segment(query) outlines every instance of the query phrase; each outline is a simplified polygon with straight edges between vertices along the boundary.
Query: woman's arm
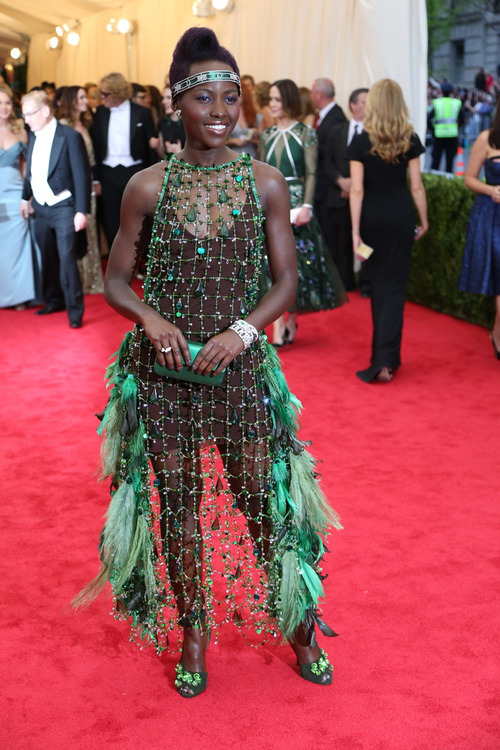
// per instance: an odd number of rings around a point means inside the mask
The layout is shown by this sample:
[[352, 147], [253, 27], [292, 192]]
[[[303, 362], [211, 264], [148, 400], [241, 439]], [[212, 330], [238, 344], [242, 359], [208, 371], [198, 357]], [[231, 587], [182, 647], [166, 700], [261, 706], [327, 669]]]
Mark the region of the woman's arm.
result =
[[415, 239], [418, 240], [428, 231], [427, 205], [425, 189], [422, 182], [420, 167], [420, 157], [416, 157], [408, 162], [408, 166], [410, 181], [410, 189], [420, 220], [420, 224], [417, 228]]
[[479, 174], [487, 157], [489, 148], [488, 139], [490, 130], [485, 130], [480, 133], [473, 146], [470, 155], [464, 181], [467, 188], [479, 194], [489, 195], [495, 202], [500, 202], [500, 186], [489, 185], [478, 178]]
[[350, 160], [350, 166], [351, 186], [349, 196], [352, 230], [353, 252], [360, 260], [364, 260], [362, 257], [357, 255], [357, 250], [362, 241], [360, 234], [360, 226], [361, 214], [364, 192], [363, 182], [364, 180], [364, 166], [362, 162]]
[[304, 197], [303, 204], [295, 220], [295, 224], [299, 226], [307, 224], [312, 219], [316, 179], [316, 173], [318, 149], [318, 144], [315, 132], [312, 128], [307, 128], [303, 141], [305, 171], [304, 180]]
[[[139, 298], [130, 285], [138, 261], [149, 241], [152, 221], [161, 184], [164, 174], [164, 165], [157, 164], [134, 175], [128, 183], [123, 196], [119, 230], [112, 245], [105, 278], [104, 291], [105, 299], [115, 310], [128, 319], [143, 326], [146, 335], [150, 340], [156, 350], [160, 363], [180, 370], [183, 365], [181, 352], [189, 363], [189, 350], [182, 332]], [[171, 347], [171, 351], [165, 356], [161, 349]]]

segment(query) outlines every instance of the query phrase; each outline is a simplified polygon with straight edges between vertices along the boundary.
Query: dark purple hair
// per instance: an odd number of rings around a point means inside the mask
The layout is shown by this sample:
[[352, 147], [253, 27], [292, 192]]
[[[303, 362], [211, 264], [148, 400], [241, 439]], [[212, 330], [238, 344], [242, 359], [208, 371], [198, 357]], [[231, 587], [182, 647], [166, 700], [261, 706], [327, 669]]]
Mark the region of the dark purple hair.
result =
[[191, 27], [181, 36], [175, 48], [169, 72], [169, 82], [171, 86], [189, 76], [191, 65], [196, 62], [211, 61], [218, 61], [227, 64], [239, 75], [239, 69], [233, 55], [225, 48], [220, 45], [215, 34], [211, 29], [203, 27]]

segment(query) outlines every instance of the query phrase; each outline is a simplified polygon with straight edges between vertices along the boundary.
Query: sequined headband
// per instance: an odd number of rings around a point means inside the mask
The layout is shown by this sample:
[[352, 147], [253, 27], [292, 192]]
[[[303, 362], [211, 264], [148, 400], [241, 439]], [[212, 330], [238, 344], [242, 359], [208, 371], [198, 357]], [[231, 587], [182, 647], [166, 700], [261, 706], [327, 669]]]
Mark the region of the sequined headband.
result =
[[213, 81], [229, 81], [235, 83], [238, 89], [238, 92], [241, 96], [241, 84], [240, 77], [234, 71], [220, 70], [210, 70], [198, 73], [181, 80], [171, 86], [171, 91], [173, 99], [185, 91], [202, 83]]

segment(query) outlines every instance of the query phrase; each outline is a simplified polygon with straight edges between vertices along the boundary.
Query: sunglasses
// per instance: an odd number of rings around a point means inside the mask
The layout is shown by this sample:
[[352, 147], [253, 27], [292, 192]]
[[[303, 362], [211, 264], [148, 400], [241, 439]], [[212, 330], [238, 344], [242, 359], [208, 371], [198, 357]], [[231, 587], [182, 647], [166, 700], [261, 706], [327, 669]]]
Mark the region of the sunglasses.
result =
[[100, 95], [102, 98], [106, 98], [112, 95], [112, 92], [110, 92], [100, 91]]

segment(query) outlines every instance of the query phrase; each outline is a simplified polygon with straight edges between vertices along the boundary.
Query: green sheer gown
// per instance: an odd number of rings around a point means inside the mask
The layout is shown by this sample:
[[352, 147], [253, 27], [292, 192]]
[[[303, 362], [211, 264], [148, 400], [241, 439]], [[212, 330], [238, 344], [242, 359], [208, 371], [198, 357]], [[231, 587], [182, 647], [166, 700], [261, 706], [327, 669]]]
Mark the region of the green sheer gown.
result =
[[[288, 637], [304, 618], [315, 618], [322, 590], [321, 561], [324, 535], [330, 523], [339, 528], [339, 520], [328, 506], [319, 487], [313, 461], [296, 435], [298, 402], [288, 389], [275, 352], [263, 335], [229, 364], [221, 385], [196, 384], [159, 375], [154, 368], [155, 350], [139, 324], [127, 335], [108, 373], [112, 390], [102, 424], [104, 475], [112, 478], [112, 498], [101, 540], [101, 573], [80, 596], [79, 604], [93, 598], [108, 578], [113, 587], [116, 617], [131, 620], [133, 638], [151, 640], [159, 650], [175, 646], [180, 627], [189, 623], [205, 625], [216, 632], [221, 623], [233, 621], [254, 642], [279, 633]], [[209, 169], [190, 165], [173, 156], [165, 161], [165, 176], [154, 219], [145, 278], [144, 301], [181, 329], [189, 341], [204, 342], [250, 312], [257, 304], [264, 246], [263, 217], [249, 156], [243, 155], [235, 161]]]

